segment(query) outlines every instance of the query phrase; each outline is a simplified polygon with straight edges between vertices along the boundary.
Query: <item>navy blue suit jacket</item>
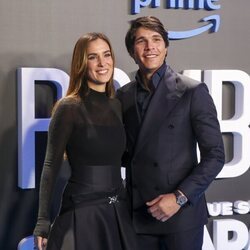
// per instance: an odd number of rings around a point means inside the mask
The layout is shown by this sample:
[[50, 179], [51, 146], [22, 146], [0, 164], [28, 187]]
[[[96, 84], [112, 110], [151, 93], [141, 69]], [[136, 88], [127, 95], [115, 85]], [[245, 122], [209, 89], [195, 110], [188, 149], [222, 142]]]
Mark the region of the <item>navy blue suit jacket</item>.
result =
[[[198, 226], [204, 225], [207, 221], [207, 210], [204, 192], [220, 171], [224, 164], [224, 150], [222, 137], [215, 107], [206, 85], [174, 72], [170, 67], [168, 67], [151, 100], [142, 122], [138, 113], [136, 98], [136, 81], [127, 84], [118, 90], [117, 95], [122, 104], [123, 118], [127, 136], [127, 150], [124, 155], [123, 164], [126, 168], [127, 187], [131, 198], [132, 218], [137, 233], [154, 234], [164, 234], [183, 231]], [[155, 198], [159, 195], [172, 192], [179, 188], [187, 197], [189, 202], [186, 206], [181, 208], [174, 216], [165, 222], [161, 222], [152, 217], [147, 211], [146, 202]], [[200, 150], [200, 161], [197, 160], [197, 142]]]

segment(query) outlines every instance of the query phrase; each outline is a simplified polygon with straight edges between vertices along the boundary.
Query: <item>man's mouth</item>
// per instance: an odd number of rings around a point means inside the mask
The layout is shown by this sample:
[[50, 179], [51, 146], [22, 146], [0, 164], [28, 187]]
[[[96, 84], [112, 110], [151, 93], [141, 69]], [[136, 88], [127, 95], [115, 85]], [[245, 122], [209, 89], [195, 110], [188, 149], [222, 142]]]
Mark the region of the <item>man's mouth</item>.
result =
[[155, 54], [147, 54], [143, 57], [150, 58], [154, 58], [158, 56]]

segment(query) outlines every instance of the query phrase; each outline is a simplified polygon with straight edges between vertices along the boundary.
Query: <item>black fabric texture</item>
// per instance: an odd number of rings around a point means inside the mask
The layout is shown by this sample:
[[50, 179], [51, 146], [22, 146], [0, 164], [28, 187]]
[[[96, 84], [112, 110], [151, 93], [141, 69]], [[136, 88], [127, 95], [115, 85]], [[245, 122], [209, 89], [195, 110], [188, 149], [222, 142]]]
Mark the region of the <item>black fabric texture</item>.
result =
[[[76, 245], [82, 249], [99, 249], [98, 236], [94, 239], [91, 234], [101, 233], [98, 228], [102, 228], [109, 237], [107, 244], [111, 249], [131, 249], [125, 247], [124, 239], [121, 239], [120, 231], [131, 231], [128, 235], [132, 233], [132, 228], [121, 228], [122, 223], [120, 222], [126, 218], [125, 227], [129, 226], [129, 217], [127, 208], [123, 196], [122, 200], [115, 203], [110, 202], [110, 195], [118, 194], [123, 187], [121, 175], [121, 156], [124, 151], [126, 142], [124, 129], [122, 123], [120, 102], [116, 99], [108, 98], [105, 93], [90, 90], [89, 94], [82, 100], [78, 100], [68, 97], [62, 99], [59, 103], [52, 117], [49, 128], [47, 148], [41, 180], [39, 204], [38, 221], [34, 231], [34, 235], [49, 238], [48, 249], [63, 249], [63, 239], [69, 230], [73, 231], [74, 237], [69, 237], [75, 241], [79, 235], [86, 235], [85, 247], [81, 246], [84, 236], [72, 245]], [[56, 219], [50, 233], [50, 210], [55, 182], [62, 163], [65, 151], [71, 168], [71, 175], [65, 188], [63, 195], [60, 214]], [[110, 234], [120, 235], [115, 241]], [[83, 202], [83, 206], [75, 205], [76, 201], [79, 203]], [[90, 228], [94, 231], [89, 232]]]

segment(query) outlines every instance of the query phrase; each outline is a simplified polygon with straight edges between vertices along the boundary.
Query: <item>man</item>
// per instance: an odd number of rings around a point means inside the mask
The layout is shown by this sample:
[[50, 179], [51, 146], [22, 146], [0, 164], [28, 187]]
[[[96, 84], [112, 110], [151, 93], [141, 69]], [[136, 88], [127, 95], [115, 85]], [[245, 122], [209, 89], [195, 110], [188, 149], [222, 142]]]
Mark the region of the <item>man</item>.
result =
[[[131, 204], [133, 224], [138, 235], [139, 249], [147, 250], [157, 250], [161, 249], [174, 250], [201, 250], [203, 241], [203, 228], [207, 221], [207, 210], [204, 192], [220, 171], [224, 164], [224, 154], [223, 143], [215, 107], [206, 85], [198, 82], [174, 72], [165, 62], [169, 45], [167, 33], [162, 23], [156, 17], [141, 17], [131, 22], [131, 26], [127, 33], [125, 41], [129, 53], [139, 68], [135, 80], [119, 89], [117, 95], [122, 104], [124, 123], [127, 135], [127, 150], [124, 156], [123, 163], [127, 168], [126, 175], [128, 191], [131, 197]], [[200, 160], [198, 163], [196, 148], [197, 142], [200, 150]]]

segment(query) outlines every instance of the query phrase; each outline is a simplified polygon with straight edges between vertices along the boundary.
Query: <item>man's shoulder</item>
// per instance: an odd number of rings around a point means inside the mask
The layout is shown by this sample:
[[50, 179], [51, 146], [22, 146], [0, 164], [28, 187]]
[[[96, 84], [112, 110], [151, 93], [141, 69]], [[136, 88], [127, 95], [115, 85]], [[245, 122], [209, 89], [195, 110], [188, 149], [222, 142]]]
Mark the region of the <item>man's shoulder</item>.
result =
[[119, 92], [121, 93], [125, 93], [132, 90], [134, 87], [135, 89], [136, 84], [136, 80], [134, 80], [124, 85], [117, 90], [118, 94]]
[[175, 73], [177, 74], [177, 84], [182, 85], [183, 85], [188, 88], [190, 89], [195, 88], [201, 84], [202, 83], [189, 77], [179, 73]]
[[183, 93], [195, 93], [199, 95], [201, 93], [209, 93], [208, 87], [207, 86], [204, 82], [198, 81], [187, 76], [177, 73], [176, 85], [176, 89]]

